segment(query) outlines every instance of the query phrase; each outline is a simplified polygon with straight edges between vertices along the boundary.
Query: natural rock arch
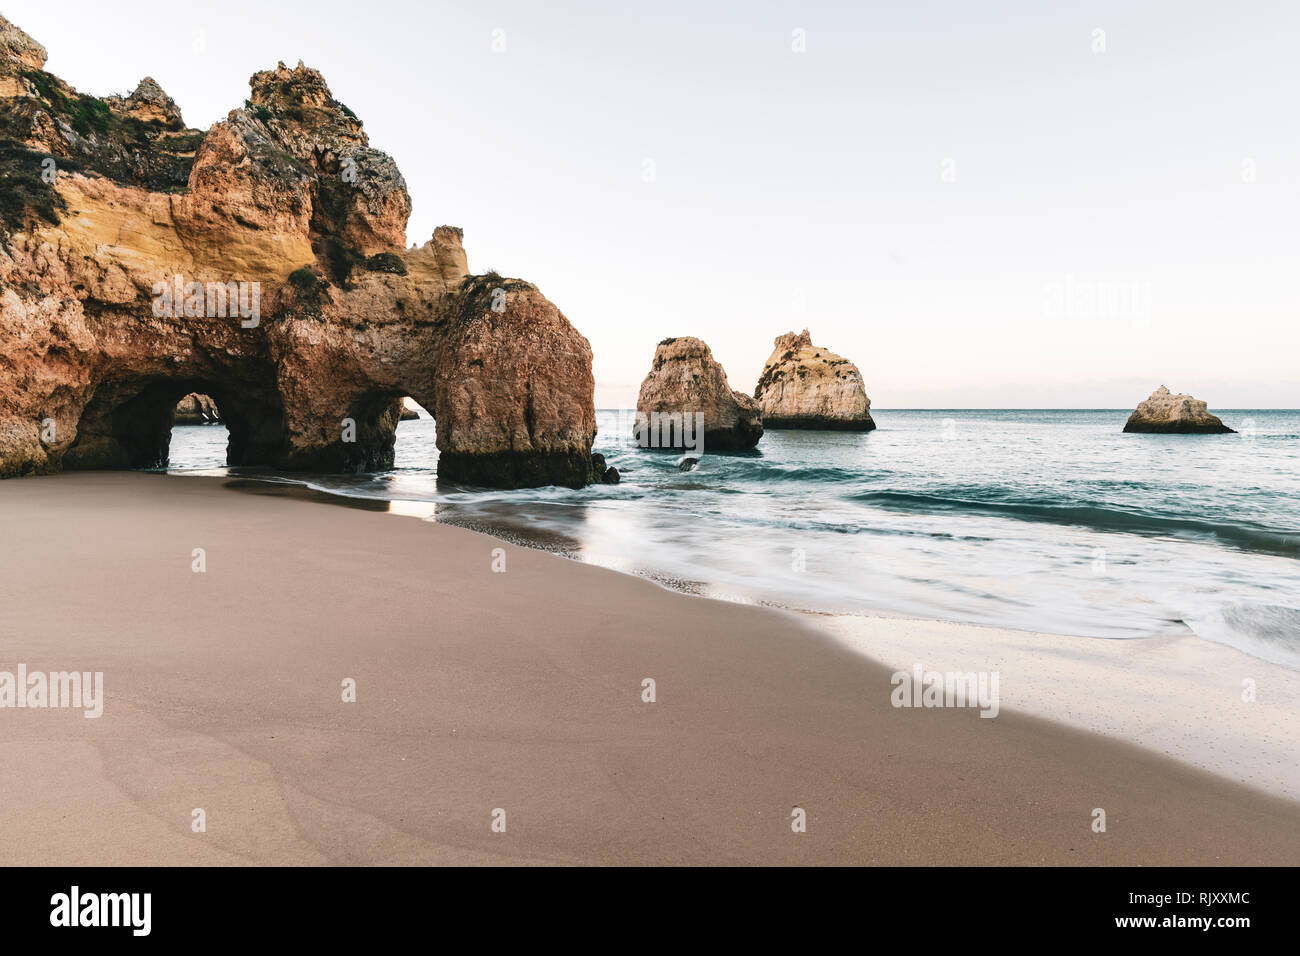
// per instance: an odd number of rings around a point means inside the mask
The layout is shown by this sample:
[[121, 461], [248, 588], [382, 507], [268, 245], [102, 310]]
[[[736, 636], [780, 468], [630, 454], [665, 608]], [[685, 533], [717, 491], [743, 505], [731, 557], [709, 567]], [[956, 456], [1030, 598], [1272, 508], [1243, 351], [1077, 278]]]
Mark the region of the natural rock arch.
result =
[[510, 486], [589, 483], [595, 423], [590, 344], [533, 285], [494, 274], [470, 276], [459, 228], [440, 227], [423, 247], [404, 247], [410, 200], [400, 173], [389, 156], [370, 147], [360, 121], [333, 97], [320, 74], [300, 64], [254, 74], [249, 101], [205, 133], [185, 127], [179, 108], [149, 79], [127, 98], [83, 96], [43, 69], [45, 51], [6, 21], [0, 34], [0, 174], [8, 189], [0, 219], [0, 476], [53, 472], [65, 467], [128, 467], [165, 457], [171, 410], [186, 392], [201, 391], [215, 398], [230, 429], [229, 464], [315, 470], [371, 470], [390, 466], [401, 397], [409, 395], [436, 418], [441, 476], [477, 484]]
[[160, 467], [166, 465], [178, 399], [197, 390], [212, 395], [228, 433], [227, 464], [248, 464], [265, 454], [267, 443], [273, 444], [283, 421], [271, 398], [266, 403], [253, 403], [217, 384], [193, 379], [159, 378], [145, 381], [109, 381], [102, 383], [88, 402], [78, 424], [76, 437], [63, 455], [62, 467], [69, 470]]

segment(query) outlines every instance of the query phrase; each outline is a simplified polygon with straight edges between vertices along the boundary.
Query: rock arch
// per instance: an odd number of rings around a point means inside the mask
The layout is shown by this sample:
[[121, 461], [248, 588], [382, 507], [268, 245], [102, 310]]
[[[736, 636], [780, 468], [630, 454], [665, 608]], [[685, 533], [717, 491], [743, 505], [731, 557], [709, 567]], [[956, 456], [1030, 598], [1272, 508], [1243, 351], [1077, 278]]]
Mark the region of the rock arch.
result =
[[424, 246], [405, 248], [410, 199], [393, 159], [370, 146], [359, 119], [333, 97], [321, 74], [300, 64], [254, 74], [249, 101], [205, 133], [185, 127], [179, 108], [149, 79], [129, 97], [89, 98], [43, 70], [44, 50], [6, 21], [1, 27], [0, 72], [0, 178], [16, 185], [0, 209], [0, 476], [54, 472], [62, 468], [131, 467], [165, 456], [171, 409], [186, 392], [201, 391], [215, 398], [230, 429], [229, 463], [306, 470], [370, 470], [390, 466], [401, 397], [409, 395], [436, 418], [441, 475], [471, 483], [504, 486], [587, 483], [593, 479], [590, 450], [595, 428], [590, 344], [536, 287], [522, 280], [470, 274], [459, 228], [441, 226]]

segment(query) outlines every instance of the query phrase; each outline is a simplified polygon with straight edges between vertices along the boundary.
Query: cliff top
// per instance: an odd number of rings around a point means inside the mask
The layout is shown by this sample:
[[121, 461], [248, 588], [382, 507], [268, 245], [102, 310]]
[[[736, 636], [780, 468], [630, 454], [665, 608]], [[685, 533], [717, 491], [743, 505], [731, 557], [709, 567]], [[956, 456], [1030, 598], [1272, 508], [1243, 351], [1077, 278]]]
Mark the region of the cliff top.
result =
[[790, 332], [777, 336], [774, 340], [774, 348], [779, 351], [796, 350], [800, 348], [813, 348], [809, 330], [805, 328], [801, 333]]
[[42, 69], [48, 57], [45, 47], [0, 14], [0, 70], [11, 70], [15, 68]]

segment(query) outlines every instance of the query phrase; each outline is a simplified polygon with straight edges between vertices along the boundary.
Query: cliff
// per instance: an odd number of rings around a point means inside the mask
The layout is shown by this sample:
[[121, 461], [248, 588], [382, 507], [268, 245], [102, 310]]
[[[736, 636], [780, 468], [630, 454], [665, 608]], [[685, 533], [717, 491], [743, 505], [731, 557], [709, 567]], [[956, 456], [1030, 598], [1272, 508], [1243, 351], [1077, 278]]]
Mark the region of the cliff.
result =
[[590, 448], [595, 429], [590, 345], [533, 284], [517, 279], [470, 274], [459, 228], [440, 227], [422, 247], [405, 248], [410, 199], [394, 160], [371, 146], [360, 120], [331, 93], [320, 73], [299, 63], [254, 74], [246, 102], [205, 132], [185, 127], [180, 108], [148, 77], [128, 97], [89, 97], [44, 71], [45, 49], [0, 17], [0, 451], [0, 476], [160, 464], [166, 460], [172, 411], [181, 397], [195, 391], [214, 398], [229, 429], [228, 463], [332, 471], [390, 467], [400, 398], [408, 394], [436, 417], [441, 477], [488, 485], [584, 484], [592, 479]]
[[792, 332], [778, 336], [758, 382], [754, 395], [760, 406], [765, 427], [773, 429], [822, 429], [868, 431], [876, 427], [870, 413], [870, 404], [860, 372], [852, 362], [826, 349], [814, 346], [807, 329], [796, 335]]

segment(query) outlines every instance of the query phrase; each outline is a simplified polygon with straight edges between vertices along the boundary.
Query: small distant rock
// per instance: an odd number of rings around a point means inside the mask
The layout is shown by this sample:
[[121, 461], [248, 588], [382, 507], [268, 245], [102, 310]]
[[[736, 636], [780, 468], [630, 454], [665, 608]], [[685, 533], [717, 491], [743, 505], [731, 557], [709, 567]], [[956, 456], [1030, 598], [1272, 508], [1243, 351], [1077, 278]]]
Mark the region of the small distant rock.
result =
[[222, 423], [220, 412], [214, 400], [207, 395], [196, 393], [190, 393], [183, 397], [178, 403], [175, 410], [174, 424], [192, 425], [201, 424], [218, 424]]
[[1235, 433], [1234, 429], [1229, 428], [1216, 416], [1208, 412], [1208, 403], [1185, 394], [1172, 394], [1166, 386], [1161, 386], [1146, 400], [1139, 404], [1126, 423], [1123, 432], [1179, 434], [1218, 434]]
[[689, 457], [682, 460], [678, 465], [679, 470], [683, 472], [687, 472], [695, 470], [698, 465], [698, 459]]
[[597, 482], [607, 484], [617, 484], [622, 479], [616, 467], [608, 466], [604, 455], [597, 453], [591, 454], [593, 479]]

